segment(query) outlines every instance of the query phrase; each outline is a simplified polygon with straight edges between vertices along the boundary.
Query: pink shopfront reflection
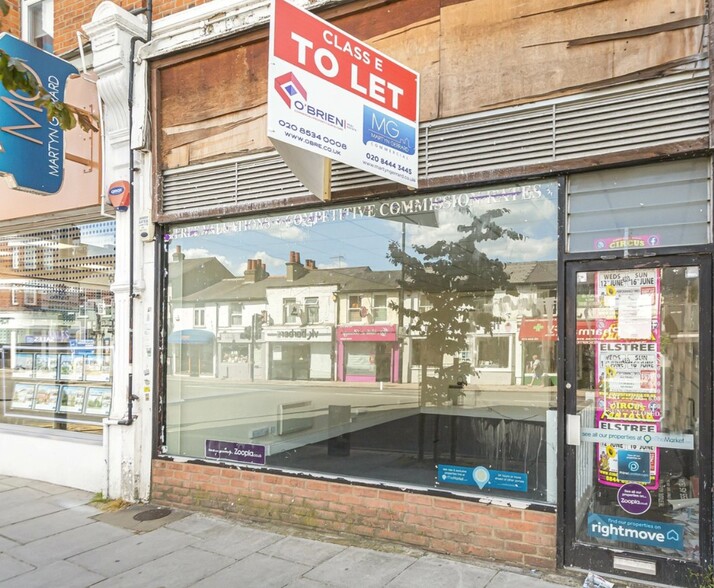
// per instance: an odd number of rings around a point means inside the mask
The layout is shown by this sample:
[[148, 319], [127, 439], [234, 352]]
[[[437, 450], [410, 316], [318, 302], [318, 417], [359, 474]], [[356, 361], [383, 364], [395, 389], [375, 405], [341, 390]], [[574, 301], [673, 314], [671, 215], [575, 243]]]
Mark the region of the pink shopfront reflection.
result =
[[397, 382], [399, 378], [399, 349], [396, 325], [360, 325], [356, 326], [338, 326], [336, 335], [338, 356], [338, 380], [349, 382]]

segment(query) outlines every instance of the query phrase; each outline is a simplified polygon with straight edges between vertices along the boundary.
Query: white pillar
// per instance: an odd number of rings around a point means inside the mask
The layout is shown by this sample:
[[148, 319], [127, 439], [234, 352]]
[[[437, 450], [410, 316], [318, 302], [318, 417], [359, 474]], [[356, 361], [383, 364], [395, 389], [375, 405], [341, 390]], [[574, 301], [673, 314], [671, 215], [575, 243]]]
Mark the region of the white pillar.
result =
[[[131, 211], [116, 212], [116, 272], [112, 290], [115, 296], [115, 328], [112, 409], [104, 424], [104, 438], [107, 472], [105, 496], [133, 501], [149, 497], [152, 432], [151, 387], [145, 385], [153, 372], [153, 353], [147, 358], [146, 344], [152, 340], [153, 311], [151, 297], [147, 302], [144, 272], [153, 269], [152, 243], [143, 245], [136, 230], [133, 251], [133, 288], [131, 282]], [[102, 104], [103, 184], [105, 194], [108, 185], [115, 181], [130, 179], [129, 165], [142, 166], [150, 162], [146, 154], [130, 152], [130, 124], [129, 101], [131, 47], [134, 37], [145, 38], [147, 28], [145, 18], [133, 15], [115, 4], [104, 1], [97, 7], [90, 23], [83, 27], [92, 44], [94, 70], [98, 77], [98, 89]], [[150, 165], [147, 170], [135, 172], [132, 203], [135, 227], [151, 197]], [[134, 94], [145, 100], [146, 93], [145, 68], [134, 65]], [[139, 398], [132, 402], [133, 421], [129, 423], [129, 393]], [[133, 339], [130, 330], [130, 311], [133, 305]], [[150, 267], [144, 268], [144, 258], [149, 259]], [[143, 41], [136, 41], [137, 52]]]

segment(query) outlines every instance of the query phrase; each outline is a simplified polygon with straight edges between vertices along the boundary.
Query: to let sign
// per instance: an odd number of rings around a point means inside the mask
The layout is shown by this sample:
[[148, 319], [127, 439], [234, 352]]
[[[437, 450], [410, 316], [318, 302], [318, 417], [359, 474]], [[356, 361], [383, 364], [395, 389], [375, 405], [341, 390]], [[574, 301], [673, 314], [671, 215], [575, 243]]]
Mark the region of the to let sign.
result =
[[[35, 98], [19, 91], [8, 91], [0, 83], [0, 174], [5, 175], [13, 188], [43, 194], [53, 194], [59, 191], [62, 184], [64, 171], [64, 133], [56, 119], [47, 120], [46, 111], [34, 105]], [[41, 86], [47, 90], [56, 101], [64, 101], [65, 86], [68, 76], [79, 73], [75, 67], [61, 59], [32, 46], [4, 32], [0, 37], [0, 49], [22, 64]]]
[[283, 0], [274, 0], [271, 24], [268, 100], [268, 136], [272, 139], [352, 166], [409, 186], [417, 187], [418, 169], [418, 137], [419, 81], [418, 74], [321, 19]]

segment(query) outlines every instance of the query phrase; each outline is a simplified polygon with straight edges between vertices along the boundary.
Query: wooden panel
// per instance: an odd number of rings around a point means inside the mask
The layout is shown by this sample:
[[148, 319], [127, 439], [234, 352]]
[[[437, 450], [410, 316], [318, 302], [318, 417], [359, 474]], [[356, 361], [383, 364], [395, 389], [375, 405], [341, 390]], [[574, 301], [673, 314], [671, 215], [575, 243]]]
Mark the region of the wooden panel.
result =
[[[706, 56], [705, 0], [535, 0], [516, 2], [497, 0], [400, 0], [393, 2], [370, 0], [337, 5], [320, 13], [337, 25], [421, 74], [420, 117], [421, 122], [586, 91], [623, 82], [656, 77], [691, 66]], [[267, 69], [267, 33], [261, 31], [233, 41], [221, 41], [208, 56], [205, 47], [186, 57], [174, 56], [157, 65], [160, 91], [160, 150], [163, 169], [270, 148], [265, 128]]]
[[162, 129], [162, 153], [169, 168], [197, 163], [218, 158], [224, 158], [229, 154], [233, 154], [264, 150], [271, 146], [266, 133], [266, 104], [221, 116], [182, 125], [166, 126]]
[[[157, 64], [160, 90], [160, 151], [163, 170], [248, 152], [265, 150], [271, 146], [266, 134], [265, 119], [268, 55], [267, 37], [262, 37], [242, 46], [228, 47], [221, 43], [223, 51], [177, 62], [174, 57], [164, 65]], [[398, 2], [379, 3], [372, 7], [365, 3], [363, 10], [358, 3], [345, 4], [320, 14], [333, 19], [332, 23], [422, 73], [422, 90], [420, 100], [422, 121], [432, 119], [438, 111], [439, 0], [402, 0]]]
[[[343, 17], [334, 16], [340, 9], [327, 10], [317, 13], [320, 17], [331, 22], [335, 26], [362, 40], [384, 35], [396, 30], [408, 28], [413, 24], [438, 18], [440, 11], [440, 0], [399, 0], [364, 10], [358, 10]], [[345, 5], [345, 9], [353, 10], [358, 9], [359, 3], [350, 3]]]
[[[610, 0], [602, 2], [563, 0], [541, 0], [537, 2], [504, 2], [500, 0], [475, 0], [442, 8], [441, 17], [441, 116], [451, 116], [599, 87], [618, 77], [647, 71], [649, 76], [656, 75], [658, 66], [697, 54], [701, 51], [703, 28], [698, 22], [668, 31], [656, 28], [644, 33], [642, 29], [704, 16], [704, 0]], [[629, 30], [631, 37], [620, 34]], [[582, 42], [591, 37], [594, 42]]]
[[439, 110], [439, 81], [440, 69], [438, 44], [432, 41], [439, 38], [440, 22], [436, 19], [427, 20], [367, 41], [371, 45], [387, 55], [420, 73], [420, 106], [419, 121], [428, 121], [437, 118]]
[[265, 100], [268, 61], [267, 56], [267, 39], [251, 44], [181, 63], [162, 69], [160, 73], [162, 118], [164, 125], [173, 126], [206, 120], [262, 104]]

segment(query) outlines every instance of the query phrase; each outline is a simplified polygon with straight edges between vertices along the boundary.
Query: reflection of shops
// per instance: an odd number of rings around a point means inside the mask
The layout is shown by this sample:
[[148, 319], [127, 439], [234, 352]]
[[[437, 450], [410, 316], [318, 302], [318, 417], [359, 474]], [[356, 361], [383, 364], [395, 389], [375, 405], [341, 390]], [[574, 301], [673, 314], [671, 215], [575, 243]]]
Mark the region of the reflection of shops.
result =
[[474, 335], [474, 353], [473, 362], [477, 371], [479, 385], [509, 385], [513, 384], [514, 365], [518, 360], [514, 342], [514, 325], [510, 322], [496, 326], [491, 334], [480, 332]]
[[268, 345], [268, 378], [276, 380], [333, 380], [332, 358], [333, 338], [333, 327], [318, 326], [296, 327], [277, 326], [279, 327], [263, 327], [263, 336]]
[[214, 375], [214, 335], [209, 331], [197, 329], [186, 329], [172, 332], [168, 338], [168, 342], [171, 347], [170, 353], [174, 374], [201, 375]]
[[520, 344], [518, 348], [519, 361], [517, 365], [521, 365], [522, 384], [532, 384], [534, 376], [532, 372], [532, 362], [534, 356], [538, 356], [544, 367], [546, 383], [554, 383], [557, 355], [557, 341], [558, 335], [556, 319], [533, 319], [523, 318], [519, 328], [518, 337]]
[[396, 325], [361, 325], [357, 326], [342, 326], [337, 328], [337, 377], [339, 381], [366, 382], [396, 382], [399, 378], [398, 370], [399, 364], [399, 350]]
[[[538, 355], [545, 366], [545, 371], [550, 374], [551, 380], [554, 384], [558, 334], [558, 327], [556, 319], [523, 319], [520, 325], [518, 337], [521, 345], [519, 351], [523, 359], [524, 373], [524, 383], [528, 383], [533, 376], [528, 371], [529, 363], [533, 355]], [[598, 340], [602, 334], [602, 328], [596, 320], [578, 320], [576, 328], [579, 380], [594, 381], [592, 374], [581, 373], [581, 370], [586, 369], [591, 363], [593, 351], [591, 344]]]
[[241, 332], [223, 332], [218, 334], [218, 377], [234, 380], [257, 380], [264, 379], [264, 346], [262, 341], [254, 339], [250, 329], [242, 329]]

